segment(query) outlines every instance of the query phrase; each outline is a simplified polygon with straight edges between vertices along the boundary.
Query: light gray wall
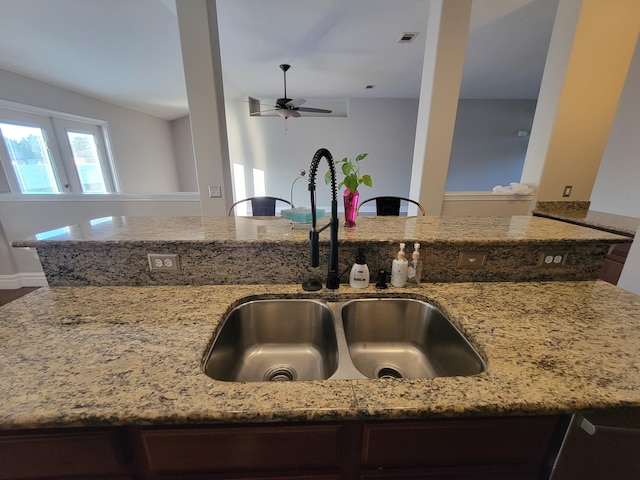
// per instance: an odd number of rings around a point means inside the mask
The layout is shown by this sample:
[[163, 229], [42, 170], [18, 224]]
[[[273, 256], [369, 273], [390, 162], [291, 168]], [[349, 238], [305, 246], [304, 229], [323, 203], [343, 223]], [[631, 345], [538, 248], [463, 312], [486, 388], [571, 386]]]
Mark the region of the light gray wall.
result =
[[183, 192], [197, 192], [198, 188], [196, 167], [191, 132], [190, 117], [188, 116], [171, 121], [171, 128], [174, 151], [176, 161], [179, 186], [179, 190]]
[[123, 192], [179, 192], [178, 168], [174, 153], [171, 128], [169, 121], [109, 103], [0, 69], [0, 99], [65, 113], [107, 121], [119, 181]]
[[[279, 117], [249, 117], [247, 103], [239, 100], [226, 103], [231, 161], [245, 165], [247, 195], [253, 195], [252, 168], [265, 170], [266, 194], [289, 199], [291, 184], [301, 168], [308, 170], [313, 154], [322, 146], [330, 151], [336, 161], [365, 152], [370, 156], [362, 162], [361, 173], [369, 173], [373, 178], [373, 188], [360, 187], [361, 200], [378, 195], [408, 196], [409, 190], [418, 101], [413, 99], [364, 99], [358, 98], [349, 100], [349, 117], [310, 117], [283, 119]], [[331, 195], [322, 178], [327, 169], [324, 160], [319, 169], [317, 195], [319, 207], [329, 208]], [[306, 180], [297, 182], [294, 192], [294, 204], [309, 206], [309, 195], [305, 186]]]
[[536, 105], [536, 100], [501, 100], [461, 99], [458, 104], [454, 134], [446, 186], [446, 192], [465, 191], [491, 191], [495, 185], [507, 186], [512, 182], [519, 182], [521, 177], [529, 137], [517, 137], [519, 130], [531, 131]]

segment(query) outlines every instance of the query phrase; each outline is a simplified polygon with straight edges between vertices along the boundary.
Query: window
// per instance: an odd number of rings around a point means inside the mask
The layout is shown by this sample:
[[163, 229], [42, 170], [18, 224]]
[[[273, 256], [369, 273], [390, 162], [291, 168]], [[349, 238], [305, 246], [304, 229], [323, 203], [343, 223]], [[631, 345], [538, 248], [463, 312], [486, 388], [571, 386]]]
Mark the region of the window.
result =
[[[233, 177], [234, 187], [236, 199], [242, 199], [246, 198], [245, 176], [244, 171], [244, 167], [242, 164], [234, 163], [233, 166]], [[236, 216], [246, 216], [248, 211], [246, 203], [240, 203], [236, 208]]]
[[60, 193], [60, 187], [58, 183], [54, 165], [48, 148], [44, 130], [38, 126], [23, 125], [4, 123], [0, 123], [0, 129], [20, 192], [25, 193]]
[[72, 118], [68, 115], [40, 114], [0, 108], [0, 162], [5, 172], [0, 171], [0, 176], [4, 175], [0, 183], [8, 186], [10, 192], [28, 194], [54, 194], [70, 192], [79, 193], [108, 193], [117, 191], [115, 174], [106, 145], [106, 133], [103, 125], [98, 122]]

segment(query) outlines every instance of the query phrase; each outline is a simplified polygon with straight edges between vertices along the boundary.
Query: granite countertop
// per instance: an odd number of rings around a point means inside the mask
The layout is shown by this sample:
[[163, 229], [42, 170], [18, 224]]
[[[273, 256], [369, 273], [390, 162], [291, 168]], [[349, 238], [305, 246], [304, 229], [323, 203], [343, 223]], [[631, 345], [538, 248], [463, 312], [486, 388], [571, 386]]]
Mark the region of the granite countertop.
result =
[[575, 209], [568, 208], [564, 209], [558, 207], [549, 209], [543, 207], [534, 209], [533, 214], [539, 216], [571, 223], [577, 225], [589, 227], [612, 233], [634, 238], [637, 231], [640, 226], [640, 219], [638, 218], [601, 212], [593, 210]]
[[372, 287], [362, 292], [344, 286], [333, 295], [326, 290], [310, 295], [296, 285], [105, 287], [44, 287], [0, 308], [0, 429], [64, 426], [159, 424], [292, 420], [377, 419], [553, 413], [640, 406], [640, 297], [600, 281], [583, 282], [473, 283], [425, 284], [421, 287], [387, 290], [385, 295], [410, 295], [434, 301], [459, 327], [487, 360], [487, 371], [475, 376], [425, 379], [339, 380], [305, 382], [232, 383], [213, 381], [202, 372], [202, 358], [220, 320], [229, 308], [245, 297], [266, 295], [344, 298], [378, 294]]
[[[109, 243], [164, 242], [213, 242], [220, 244], [290, 242], [307, 244], [310, 224], [297, 224], [293, 229], [290, 221], [279, 217], [128, 217], [105, 217], [74, 225], [60, 228], [11, 242], [13, 247], [37, 247], [42, 244]], [[358, 217], [356, 228], [344, 228], [340, 222], [339, 240], [351, 242], [394, 242], [412, 238], [418, 241], [465, 242], [471, 241], [493, 243], [520, 241], [541, 242], [551, 242], [567, 240], [585, 242], [625, 240], [616, 235], [569, 224], [562, 224], [545, 218], [530, 216], [457, 216], [445, 217], [428, 216], [424, 217]], [[326, 219], [320, 219], [317, 226], [324, 226]], [[328, 234], [321, 235], [321, 241], [328, 241]]]

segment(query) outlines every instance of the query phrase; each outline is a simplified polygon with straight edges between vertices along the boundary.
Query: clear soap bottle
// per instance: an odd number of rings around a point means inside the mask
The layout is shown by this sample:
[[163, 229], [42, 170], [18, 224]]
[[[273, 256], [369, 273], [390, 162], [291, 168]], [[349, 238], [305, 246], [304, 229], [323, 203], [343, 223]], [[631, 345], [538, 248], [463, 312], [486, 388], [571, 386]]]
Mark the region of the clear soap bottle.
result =
[[412, 254], [412, 259], [409, 263], [408, 268], [408, 275], [407, 282], [413, 284], [418, 285], [420, 284], [422, 269], [422, 262], [420, 258], [420, 254], [419, 250], [420, 246], [420, 243], [414, 243], [414, 250]]
[[355, 262], [351, 270], [350, 275], [350, 286], [354, 288], [365, 288], [369, 286], [370, 280], [370, 274], [368, 266], [367, 266], [363, 248], [358, 248], [358, 252], [356, 256]]
[[391, 278], [390, 283], [395, 287], [404, 287], [406, 284], [408, 272], [408, 262], [404, 251], [405, 243], [400, 243], [400, 249], [397, 254], [397, 258], [393, 260], [392, 265], [391, 274]]

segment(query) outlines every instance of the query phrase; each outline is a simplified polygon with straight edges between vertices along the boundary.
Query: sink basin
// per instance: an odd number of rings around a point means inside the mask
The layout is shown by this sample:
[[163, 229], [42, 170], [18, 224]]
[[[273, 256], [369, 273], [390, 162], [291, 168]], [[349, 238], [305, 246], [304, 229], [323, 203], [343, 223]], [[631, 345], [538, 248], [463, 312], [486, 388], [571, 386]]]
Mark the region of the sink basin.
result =
[[223, 321], [205, 358], [203, 371], [214, 380], [236, 382], [291, 381], [337, 379], [416, 378], [480, 374], [486, 367], [483, 360], [456, 327], [435, 307], [421, 300], [401, 298], [367, 298], [338, 302], [308, 299], [283, 299], [253, 300], [235, 307]]
[[321, 380], [329, 378], [338, 368], [338, 349], [332, 311], [325, 303], [313, 300], [297, 299], [254, 300], [236, 307], [226, 318], [205, 360], [205, 374], [216, 380], [240, 382], [309, 380]]
[[436, 307], [419, 300], [395, 298], [361, 299], [346, 302], [342, 309], [342, 318], [347, 345], [352, 362], [359, 372], [369, 378], [411, 378], [472, 375], [480, 373], [486, 368], [483, 360], [460, 332]]

